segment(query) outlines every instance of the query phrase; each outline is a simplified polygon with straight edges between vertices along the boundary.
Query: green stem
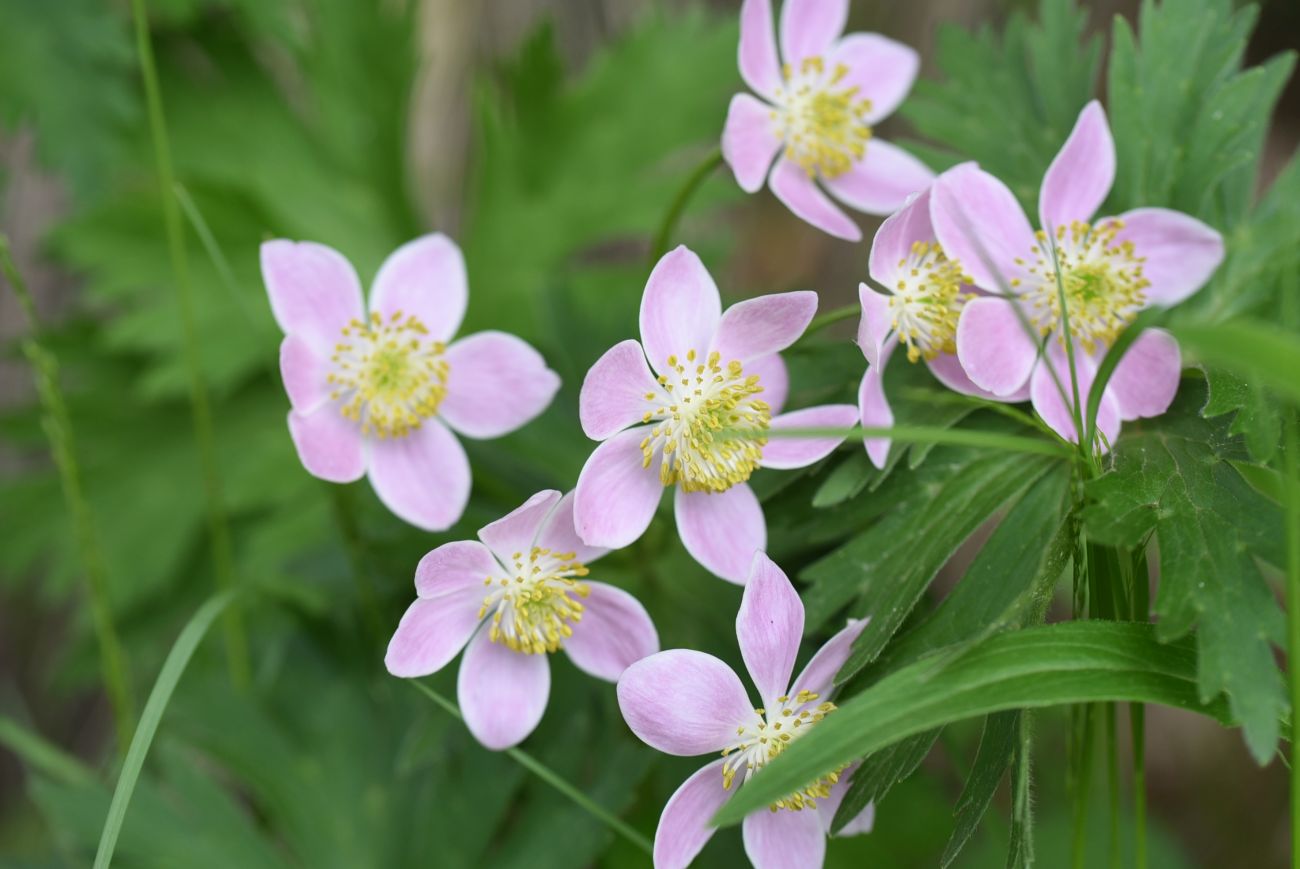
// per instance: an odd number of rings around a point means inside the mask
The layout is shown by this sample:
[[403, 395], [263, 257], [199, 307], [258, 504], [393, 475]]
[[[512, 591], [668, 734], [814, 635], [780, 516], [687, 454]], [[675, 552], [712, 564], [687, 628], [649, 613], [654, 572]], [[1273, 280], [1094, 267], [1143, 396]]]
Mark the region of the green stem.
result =
[[0, 233], [0, 268], [11, 287], [27, 319], [30, 334], [22, 343], [24, 354], [32, 365], [36, 387], [43, 411], [43, 425], [60, 478], [64, 499], [72, 520], [79, 557], [88, 582], [92, 619], [99, 649], [103, 681], [112, 712], [119, 751], [124, 756], [129, 747], [134, 724], [135, 711], [126, 659], [113, 619], [108, 592], [108, 573], [93, 515], [85, 494], [71, 420], [60, 384], [57, 359], [41, 343], [41, 326], [32, 296], [11, 257], [8, 238]]
[[[1286, 607], [1288, 630], [1287, 677], [1291, 703], [1291, 743], [1293, 750], [1300, 744], [1300, 415], [1288, 408], [1283, 416], [1285, 438], [1282, 456], [1285, 485], [1286, 587]], [[1292, 869], [1300, 869], [1300, 763], [1293, 754], [1290, 770], [1291, 825]], [[1283, 320], [1289, 329], [1294, 329], [1300, 320], [1300, 289], [1297, 285], [1296, 270], [1288, 270], [1283, 287]]]
[[1135, 869], [1146, 869], [1148, 861], [1147, 852], [1146, 823], [1147, 814], [1146, 793], [1144, 728], [1145, 722], [1145, 705], [1133, 702], [1130, 706], [1130, 723], [1133, 752], [1133, 794], [1135, 837]]
[[[178, 182], [174, 182], [174, 194], [185, 216], [190, 223], [218, 273], [223, 285], [251, 329], [269, 336], [268, 321], [257, 317], [240, 291], [239, 286], [229, 262], [197, 205], [184, 186]], [[278, 365], [272, 364], [274, 371], [278, 376]]]
[[1072, 854], [1071, 866], [1075, 869], [1084, 869], [1086, 862], [1087, 821], [1092, 772], [1092, 750], [1094, 741], [1093, 720], [1094, 704], [1076, 705], [1075, 726], [1077, 738], [1072, 760], [1076, 771], [1074, 800]]
[[[1066, 459], [1072, 458], [1073, 453], [1060, 444], [1042, 439], [967, 429], [917, 426], [871, 427], [854, 426], [845, 428], [823, 427], [794, 427], [766, 430], [766, 438], [869, 438], [886, 437], [904, 443], [927, 443], [972, 446], [1043, 455]], [[738, 439], [750, 437], [749, 433], [723, 431], [718, 436], [724, 439]]]
[[835, 323], [861, 315], [861, 305], [854, 304], [832, 309], [819, 314], [812, 319], [802, 335], [801, 340]]
[[673, 200], [654, 238], [650, 251], [648, 264], [651, 269], [668, 250], [673, 232], [687, 206], [699, 188], [708, 177], [723, 161], [721, 148], [714, 148], [697, 166], [689, 176]]
[[[1081, 405], [1081, 395], [1072, 332], [1069, 323], [1069, 316], [1067, 300], [1053, 228], [1049, 225], [1043, 228], [1049, 243], [1057, 287], [1060, 310], [1061, 329], [1064, 339], [1072, 392], [1072, 413], [1078, 447], [1081, 453], [1090, 460], [1093, 453], [1092, 446], [1085, 438], [1085, 430], [1083, 422], [1084, 410]], [[1044, 360], [1046, 364], [1050, 364], [1050, 360]]]
[[365, 616], [366, 625], [371, 641], [382, 642], [384, 626], [377, 593], [368, 565], [368, 549], [357, 518], [351, 490], [346, 485], [324, 484], [329, 487], [335, 518], [347, 551], [353, 579]]
[[[213, 565], [219, 589], [230, 590], [236, 587], [232, 542], [223, 499], [210, 401], [202, 370], [199, 333], [180, 217], [174, 192], [176, 188], [157, 72], [153, 55], [144, 0], [132, 0], [136, 45], [146, 97], [150, 128], [155, 154], [165, 229], [175, 280], [176, 299], [180, 316], [194, 430], [201, 464]], [[232, 680], [241, 690], [250, 683], [249, 656], [240, 608], [237, 602], [226, 610], [223, 621], [228, 659]]]
[[[648, 854], [653, 854], [653, 846], [649, 839], [622, 820], [608, 812], [552, 770], [528, 754], [517, 748], [509, 748], [504, 752], [518, 763], [635, 846]], [[458, 721], [464, 720], [459, 708], [455, 704], [421, 682], [411, 680], [411, 684]]]

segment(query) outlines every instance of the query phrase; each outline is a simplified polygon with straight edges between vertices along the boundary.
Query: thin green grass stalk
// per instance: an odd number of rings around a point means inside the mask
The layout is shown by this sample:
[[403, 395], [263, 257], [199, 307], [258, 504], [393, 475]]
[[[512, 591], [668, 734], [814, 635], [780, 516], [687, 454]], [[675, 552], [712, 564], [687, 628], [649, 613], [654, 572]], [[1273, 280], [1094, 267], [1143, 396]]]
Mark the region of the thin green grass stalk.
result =
[[[510, 748], [504, 752], [530, 772], [562, 794], [626, 840], [647, 854], [653, 854], [653, 846], [650, 840], [638, 831], [600, 806], [559, 775], [531, 756], [517, 748]], [[410, 680], [413, 686], [459, 722], [464, 720], [458, 706], [421, 682]]]
[[1134, 856], [1136, 869], [1147, 869], [1148, 859], [1146, 827], [1147, 819], [1145, 762], [1145, 705], [1140, 703], [1132, 703], [1129, 705], [1133, 760]]
[[[983, 447], [1069, 459], [1073, 457], [1073, 451], [1065, 448], [1062, 444], [1041, 439], [977, 430], [920, 426], [868, 427], [853, 426], [844, 428], [824, 427], [794, 427], [765, 430], [765, 438], [866, 438], [887, 437], [903, 443], [927, 443]], [[739, 439], [751, 437], [751, 433], [723, 431], [717, 436], [723, 439]]]
[[91, 785], [95, 780], [95, 774], [78, 758], [69, 754], [9, 717], [0, 715], [0, 745], [8, 749], [31, 769], [38, 771], [43, 775], [58, 782], [75, 786]]
[[1053, 228], [1049, 225], [1043, 228], [1044, 234], [1048, 240], [1052, 258], [1060, 308], [1061, 328], [1065, 343], [1073, 399], [1072, 404], [1072, 412], [1079, 449], [1090, 465], [1093, 452], [1091, 443], [1085, 439], [1085, 431], [1083, 423], [1083, 409], [1081, 405], [1081, 397], [1072, 331], [1070, 327], [1067, 300]]
[[353, 579], [361, 604], [370, 641], [382, 645], [384, 634], [384, 623], [380, 608], [378, 595], [369, 568], [368, 548], [356, 514], [353, 494], [348, 486], [326, 483], [329, 489], [334, 513], [349, 559]]
[[648, 260], [648, 265], [651, 269], [663, 255], [668, 251], [673, 233], [687, 206], [703, 183], [724, 161], [720, 147], [712, 150], [694, 169], [673, 200], [653, 240]]
[[135, 711], [126, 656], [117, 633], [108, 596], [108, 573], [93, 514], [85, 494], [72, 425], [65, 398], [60, 385], [57, 358], [42, 345], [42, 330], [33, 299], [12, 258], [7, 237], [0, 233], [0, 268], [11, 287], [28, 322], [29, 336], [22, 341], [23, 350], [32, 367], [38, 394], [43, 410], [43, 425], [60, 478], [63, 495], [73, 526], [78, 554], [87, 580], [92, 619], [99, 649], [103, 682], [112, 712], [119, 754], [124, 755], [130, 743]]
[[[210, 401], [201, 366], [200, 341], [194, 309], [194, 299], [180, 217], [174, 192], [176, 188], [157, 72], [153, 55], [144, 0], [131, 0], [138, 57], [145, 90], [151, 135], [155, 153], [165, 228], [174, 273], [176, 298], [180, 315], [195, 437], [200, 457], [206, 501], [212, 559], [218, 586], [227, 591], [237, 586], [231, 536], [223, 499]], [[238, 689], [246, 688], [250, 681], [249, 653], [240, 611], [237, 606], [229, 608], [224, 623], [227, 653], [232, 680]]]
[[245, 320], [254, 331], [263, 333], [270, 337], [267, 321], [256, 316], [244, 296], [239, 290], [239, 284], [228, 261], [202, 213], [186, 188], [180, 182], [174, 182], [174, 194], [185, 216], [191, 225], [218, 273], [223, 285], [226, 289]]
[[106, 869], [110, 865], [127, 811], [143, 765], [169, 701], [196, 648], [218, 616], [232, 603], [237, 592], [226, 590], [211, 598], [201, 606], [183, 629], [170, 650], [147, 701], [127, 754], [113, 795], [93, 866], [97, 869]]
[[1092, 751], [1095, 738], [1093, 723], [1094, 704], [1077, 705], [1072, 730], [1078, 731], [1071, 760], [1076, 769], [1075, 789], [1073, 811], [1073, 830], [1071, 852], [1071, 869], [1083, 869], [1086, 865], [1087, 825], [1092, 773]]
[[950, 404], [962, 404], [996, 413], [1041, 432], [1050, 439], [1065, 445], [1072, 451], [1072, 447], [1040, 419], [1007, 403], [986, 399], [949, 390], [937, 392], [923, 388], [911, 387], [899, 390], [900, 397], [913, 399], [933, 404], [945, 403]]
[[[1286, 496], [1284, 500], [1286, 547], [1286, 608], [1288, 628], [1288, 648], [1287, 675], [1291, 706], [1291, 743], [1293, 751], [1300, 742], [1300, 417], [1294, 409], [1287, 408], [1283, 416], [1285, 442], [1282, 457]], [[1293, 869], [1300, 869], [1300, 764], [1293, 755], [1290, 766], [1291, 852]], [[1300, 322], [1300, 288], [1295, 268], [1284, 271], [1283, 290], [1283, 322], [1293, 331]]]

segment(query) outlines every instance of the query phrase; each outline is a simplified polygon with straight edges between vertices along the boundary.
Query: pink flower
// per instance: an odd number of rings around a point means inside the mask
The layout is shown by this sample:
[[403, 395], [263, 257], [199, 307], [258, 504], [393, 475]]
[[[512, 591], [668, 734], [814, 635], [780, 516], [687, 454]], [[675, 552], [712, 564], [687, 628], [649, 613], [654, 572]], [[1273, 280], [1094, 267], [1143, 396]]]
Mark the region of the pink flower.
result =
[[621, 549], [639, 538], [649, 525], [665, 488], [674, 488], [677, 527], [685, 547], [698, 562], [722, 579], [743, 583], [754, 553], [767, 545], [764, 513], [747, 480], [760, 465], [776, 468], [802, 468], [830, 454], [844, 437], [767, 439], [771, 428], [852, 427], [858, 414], [852, 405], [826, 405], [779, 415], [789, 386], [785, 365], [777, 354], [801, 336], [817, 309], [817, 295], [811, 291], [775, 294], [742, 301], [722, 313], [719, 291], [698, 257], [683, 246], [663, 256], [648, 279], [640, 310], [641, 343], [630, 339], [613, 346], [589, 370], [580, 393], [580, 418], [586, 435], [602, 442], [583, 467], [576, 488], [575, 517], [579, 535], [590, 545]]
[[780, 21], [781, 55], [778, 59], [770, 0], [745, 0], [740, 15], [739, 67], [745, 81], [763, 100], [741, 93], [732, 98], [722, 139], [722, 152], [742, 189], [752, 194], [766, 181], [774, 194], [798, 217], [834, 236], [852, 241], [861, 240], [861, 229], [818, 187], [818, 181], [839, 201], [858, 211], [880, 215], [892, 213], [912, 194], [928, 185], [934, 176], [923, 163], [897, 147], [872, 136], [872, 127], [899, 106], [914, 82], [920, 61], [915, 50], [875, 33], [856, 33], [841, 37], [848, 15], [848, 0], [785, 0]]
[[[754, 708], [741, 680], [728, 664], [707, 653], [677, 649], [654, 654], [629, 667], [618, 682], [617, 694], [624, 719], [638, 737], [652, 747], [672, 755], [691, 756], [721, 752], [724, 757], [709, 763], [686, 780], [664, 806], [654, 841], [654, 869], [685, 868], [715, 833], [708, 821], [730, 797], [791, 743], [811, 730], [837, 707], [825, 698], [866, 621], [851, 621], [816, 653], [792, 684], [791, 677], [804, 626], [804, 607], [788, 578], [765, 554], [756, 552], [735, 625], [741, 653], [760, 698], [761, 708]], [[851, 768], [824, 778], [743, 819], [743, 839], [747, 856], [757, 869], [813, 869], [823, 864], [826, 836], [852, 775]], [[841, 831], [841, 836], [869, 832], [875, 816], [870, 805]]]
[[[1110, 190], [1115, 174], [1115, 147], [1102, 107], [1094, 100], [1083, 109], [1073, 131], [1045, 174], [1039, 200], [1041, 230], [1035, 234], [1014, 196], [1000, 181], [969, 163], [950, 169], [935, 182], [931, 214], [938, 239], [947, 253], [959, 259], [978, 287], [998, 295], [974, 299], [965, 305], [958, 323], [955, 348], [962, 367], [976, 385], [1002, 397], [1018, 396], [1027, 387], [1036, 412], [1061, 436], [1076, 442], [1072, 391], [1052, 248], [1056, 247], [1083, 405], [1104, 352], [1144, 307], [1175, 305], [1201, 288], [1222, 260], [1224, 249], [1220, 233], [1184, 214], [1163, 208], [1141, 208], [1089, 223]], [[1104, 390], [1096, 426], [1109, 444], [1115, 442], [1122, 421], [1159, 415], [1167, 409], [1177, 390], [1181, 366], [1179, 347], [1169, 332], [1151, 328], [1132, 344]], [[1007, 286], [1012, 296], [1000, 296]]]
[[437, 672], [466, 647], [457, 682], [458, 700], [469, 730], [487, 749], [502, 750], [523, 741], [538, 725], [549, 698], [550, 668], [546, 654], [563, 649], [578, 668], [605, 681], [616, 681], [628, 665], [659, 650], [658, 635], [645, 609], [633, 596], [613, 586], [586, 580], [588, 564], [606, 552], [583, 545], [573, 526], [573, 496], [549, 489], [535, 494], [516, 510], [479, 530], [479, 541], [450, 542], [432, 551], [421, 560], [414, 577], [418, 598], [407, 610], [389, 644], [385, 661], [389, 673], [407, 679]]
[[450, 527], [462, 515], [470, 490], [470, 465], [454, 431], [471, 438], [495, 438], [521, 427], [547, 408], [560, 382], [534, 348], [515, 336], [489, 330], [448, 343], [464, 318], [468, 294], [464, 262], [457, 245], [439, 233], [410, 241], [387, 258], [373, 282], [367, 313], [354, 267], [337, 251], [317, 243], [274, 240], [261, 245], [262, 272], [275, 318], [286, 335], [281, 347], [281, 373], [292, 407], [287, 419], [302, 464], [314, 477], [345, 484], [367, 473], [378, 497], [398, 516], [417, 527], [435, 531]]

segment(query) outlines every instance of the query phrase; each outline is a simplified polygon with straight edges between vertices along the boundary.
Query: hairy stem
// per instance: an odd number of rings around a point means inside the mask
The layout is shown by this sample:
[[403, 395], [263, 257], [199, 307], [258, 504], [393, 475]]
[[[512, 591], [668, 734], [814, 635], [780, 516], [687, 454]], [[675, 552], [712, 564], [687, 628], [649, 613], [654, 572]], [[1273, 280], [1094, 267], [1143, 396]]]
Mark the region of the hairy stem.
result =
[[714, 148], [694, 169], [674, 198], [657, 231], [650, 249], [648, 264], [651, 269], [667, 251], [675, 228], [690, 201], [703, 183], [723, 161], [721, 148]]

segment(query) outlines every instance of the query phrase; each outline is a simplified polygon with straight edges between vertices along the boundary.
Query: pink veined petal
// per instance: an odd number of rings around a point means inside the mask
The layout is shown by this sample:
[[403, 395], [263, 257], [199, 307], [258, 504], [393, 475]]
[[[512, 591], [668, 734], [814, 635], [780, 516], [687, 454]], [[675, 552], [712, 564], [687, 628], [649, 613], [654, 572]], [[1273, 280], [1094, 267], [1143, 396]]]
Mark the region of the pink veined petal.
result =
[[[806, 437], [770, 437], [763, 449], [762, 466], [777, 469], [788, 469], [805, 467], [827, 456], [847, 438], [847, 434], [836, 436]], [[846, 404], [818, 406], [782, 414], [771, 420], [770, 430], [775, 431], [785, 428], [852, 428], [858, 420], [858, 407]]]
[[600, 444], [586, 462], [579, 476], [575, 489], [574, 518], [579, 537], [589, 545], [614, 549], [626, 546], [638, 539], [650, 524], [663, 492], [656, 465], [645, 468], [641, 444], [650, 429], [638, 427], [620, 433]]
[[863, 282], [859, 284], [859, 299], [862, 310], [857, 337], [857, 342], [865, 357], [872, 366], [878, 365], [884, 344], [892, 328], [889, 297], [875, 291]]
[[1100, 206], [1108, 194], [1114, 181], [1116, 166], [1115, 146], [1104, 111], [1098, 101], [1092, 100], [1082, 111], [1071, 133], [1045, 174], [1039, 197], [1040, 224], [1045, 231], [1054, 232], [1057, 227], [1068, 227], [1074, 221], [1087, 222]]
[[740, 14], [740, 37], [738, 51], [738, 65], [745, 82], [757, 93], [764, 96], [771, 96], [781, 84], [782, 80], [774, 30], [774, 20], [770, 0], [744, 0]]
[[958, 261], [979, 287], [991, 292], [1002, 292], [1014, 279], [1024, 280], [1027, 272], [1015, 259], [1030, 259], [1037, 248], [1034, 233], [1019, 203], [1005, 184], [973, 163], [957, 165], [938, 177], [931, 191], [931, 218], [936, 236], [947, 256]]
[[1115, 243], [1132, 242], [1137, 256], [1144, 259], [1143, 272], [1151, 285], [1145, 290], [1148, 305], [1171, 306], [1185, 300], [1205, 284], [1224, 259], [1224, 244], [1221, 234], [1202, 222], [1180, 212], [1161, 208], [1140, 208], [1118, 216], [1125, 226], [1117, 234]]
[[[911, 255], [913, 247], [917, 242], [933, 242], [935, 237], [930, 218], [930, 188], [926, 187], [909, 199], [903, 207], [883, 222], [873, 239], [869, 256], [869, 276], [884, 288], [894, 289], [902, 266]], [[860, 284], [860, 295], [867, 285]]]
[[676, 488], [674, 508], [679, 535], [689, 554], [704, 567], [718, 577], [736, 584], [745, 584], [755, 552], [766, 547], [766, 527], [762, 509], [757, 498], [747, 483], [739, 483], [723, 492], [686, 492], [680, 485]]
[[779, 157], [769, 177], [769, 186], [776, 197], [796, 216], [815, 227], [835, 237], [854, 242], [860, 241], [862, 237], [861, 229], [828, 197], [818, 187], [805, 171], [787, 157]]
[[470, 438], [495, 438], [518, 429], [542, 413], [550, 403], [560, 385], [559, 376], [547, 367], [544, 359], [532, 346], [515, 336], [500, 331], [484, 331], [462, 338], [448, 347], [445, 357], [449, 367], [447, 393], [438, 408], [438, 415], [455, 430]]
[[[872, 364], [865, 373], [860, 384], [858, 395], [860, 421], [864, 428], [893, 428], [894, 416], [883, 387], [883, 364]], [[892, 442], [889, 437], [873, 437], [864, 439], [863, 443], [870, 460], [875, 467], [884, 468]]]
[[973, 382], [962, 367], [958, 357], [955, 353], [941, 353], [934, 358], [926, 361], [928, 367], [937, 380], [948, 388], [959, 393], [989, 400], [1012, 403], [1026, 401], [1029, 397], [1029, 383], [1027, 379], [1019, 389], [1006, 396], [999, 396], [981, 388]]
[[[1042, 363], [1037, 366], [1031, 379], [1031, 401], [1036, 412], [1051, 428], [1067, 440], [1077, 443], [1079, 439], [1074, 423], [1073, 408], [1073, 387], [1068, 359], [1055, 336], [1047, 345]], [[1118, 404], [1108, 389], [1099, 406], [1096, 422], [1097, 429], [1105, 438], [1104, 443], [1114, 444], [1120, 430], [1121, 422]], [[1076, 350], [1076, 367], [1081, 407], [1086, 411], [1090, 391], [1096, 372], [1096, 363], [1080, 350]], [[1053, 369], [1060, 381], [1060, 388], [1052, 375]]]
[[845, 36], [831, 49], [827, 68], [833, 70], [842, 64], [849, 70], [840, 83], [840, 87], [857, 86], [859, 96], [871, 100], [871, 106], [865, 118], [866, 123], [875, 124], [893, 113], [907, 95], [916, 79], [920, 64], [919, 54], [911, 47], [876, 33], [853, 33]]
[[463, 448], [455, 436], [436, 419], [426, 419], [419, 428], [400, 438], [374, 439], [369, 440], [369, 478], [379, 499], [398, 517], [419, 528], [430, 531], [445, 530], [455, 523], [463, 513], [470, 491], [470, 466]]
[[684, 246], [680, 246], [662, 257], [650, 275], [642, 299], [639, 318], [642, 343], [651, 366], [657, 371], [664, 372], [669, 357], [676, 356], [685, 359], [688, 351], [704, 354], [721, 318], [721, 300], [715, 283], [696, 254]]
[[343, 417], [335, 405], [327, 403], [308, 413], [291, 410], [288, 415], [289, 430], [300, 459], [307, 471], [317, 478], [336, 483], [348, 483], [359, 479], [365, 473], [366, 465], [361, 433], [358, 424]]
[[286, 392], [294, 409], [302, 413], [310, 412], [329, 399], [330, 389], [327, 379], [329, 372], [328, 357], [317, 351], [307, 339], [297, 334], [285, 335], [280, 348], [280, 369]]
[[716, 832], [708, 822], [736, 791], [724, 789], [722, 767], [726, 760], [720, 758], [701, 768], [684, 781], [665, 804], [656, 831], [653, 853], [654, 869], [686, 869]]
[[771, 811], [766, 808], [757, 810], [745, 817], [741, 827], [745, 851], [754, 869], [805, 869], [822, 866], [825, 858], [826, 838], [819, 813], [815, 810], [792, 811], [788, 810]]
[[785, 350], [800, 337], [815, 314], [818, 306], [817, 293], [810, 291], [797, 291], [760, 296], [745, 300], [733, 305], [724, 312], [710, 349], [719, 352], [723, 364], [735, 359], [744, 363]]
[[848, 0], [784, 0], [780, 16], [780, 36], [781, 54], [785, 64], [796, 69], [807, 58], [820, 56], [824, 58], [843, 31], [848, 17]]
[[886, 141], [874, 137], [868, 142], [863, 158], [855, 162], [847, 172], [822, 181], [830, 193], [845, 204], [861, 212], [877, 215], [888, 215], [902, 208], [912, 196], [928, 188], [935, 178], [934, 173], [921, 161], [902, 149]]
[[491, 642], [488, 629], [478, 631], [470, 641], [462, 660], [457, 683], [458, 700], [466, 725], [477, 741], [490, 750], [503, 750], [519, 744], [536, 728], [546, 708], [550, 687], [550, 669], [547, 655], [515, 652], [504, 644]]
[[[823, 831], [829, 836], [835, 816], [852, 781], [852, 777], [859, 765], [854, 764], [844, 771], [837, 782], [830, 789], [830, 796], [818, 802], [816, 809], [821, 818]], [[845, 825], [835, 836], [845, 837], [870, 833], [874, 825], [875, 808], [873, 803], [869, 803], [862, 811]]]
[[328, 357], [341, 337], [342, 329], [355, 319], [365, 319], [360, 282], [351, 263], [337, 251], [317, 243], [274, 240], [262, 244], [260, 253], [262, 273], [275, 319], [284, 333], [300, 335], [318, 352]]
[[674, 649], [653, 654], [630, 665], [618, 680], [617, 695], [622, 714], [629, 727], [643, 742], [660, 751], [677, 756], [690, 756], [717, 752], [732, 744], [739, 726], [755, 720], [755, 713], [741, 680], [727, 664], [712, 655], [692, 650]]
[[579, 396], [579, 416], [584, 433], [594, 440], [603, 440], [632, 425], [641, 422], [645, 413], [652, 408], [654, 401], [646, 396], [660, 397], [665, 395], [649, 368], [641, 344], [634, 339], [628, 339], [615, 345], [603, 354], [589, 370], [584, 379]]
[[444, 234], [435, 233], [415, 239], [401, 246], [385, 260], [375, 278], [370, 295], [370, 311], [380, 314], [386, 321], [398, 313], [404, 318], [415, 315], [428, 331], [429, 340], [448, 341], [455, 335], [463, 319], [467, 305], [468, 289], [465, 264], [459, 247]]
[[1122, 420], [1159, 416], [1167, 410], [1175, 397], [1180, 381], [1182, 364], [1180, 348], [1175, 338], [1169, 332], [1159, 329], [1147, 329], [1132, 343], [1116, 367], [1107, 385], [1107, 392], [1115, 396]]
[[463, 590], [433, 599], [418, 598], [408, 607], [387, 647], [385, 666], [392, 675], [407, 678], [426, 676], [442, 669], [467, 643], [479, 622], [481, 595], [477, 589]]
[[987, 296], [973, 299], [966, 303], [959, 318], [956, 336], [957, 357], [964, 371], [975, 385], [1001, 397], [1013, 395], [1024, 386], [1035, 366], [1038, 355], [1037, 336], [1029, 333], [1017, 315], [1013, 302], [1003, 298]]
[[576, 493], [572, 490], [563, 496], [550, 514], [545, 520], [537, 536], [536, 545], [561, 553], [573, 553], [576, 560], [588, 565], [608, 553], [608, 549], [589, 546], [579, 537], [576, 529], [574, 512], [576, 499]]
[[794, 587], [784, 572], [764, 552], [756, 552], [736, 619], [736, 631], [743, 660], [765, 706], [771, 708], [777, 706], [777, 698], [787, 694], [804, 627], [804, 607]]
[[479, 538], [503, 564], [510, 565], [518, 554], [526, 555], [532, 548], [544, 523], [561, 499], [561, 493], [555, 490], [544, 490], [531, 496], [521, 505], [499, 519], [481, 528], [478, 533]]
[[868, 624], [869, 619], [850, 619], [845, 627], [840, 630], [817, 651], [796, 679], [790, 689], [793, 695], [805, 690], [820, 696], [828, 695], [833, 688], [835, 676], [848, 659], [853, 644]]
[[761, 188], [776, 155], [782, 144], [772, 117], [773, 108], [748, 94], [737, 94], [731, 99], [722, 137], [722, 153], [733, 172], [739, 186], [747, 193], [753, 193]]
[[426, 554], [417, 565], [415, 576], [415, 585], [418, 596], [422, 598], [434, 598], [469, 590], [477, 597], [482, 597], [484, 581], [489, 576], [500, 575], [501, 567], [488, 548], [478, 541], [454, 541], [442, 545]]
[[789, 386], [789, 377], [786, 365], [779, 354], [773, 354], [745, 363], [744, 372], [748, 375], [759, 375], [759, 384], [763, 390], [761, 397], [769, 406], [771, 414], [778, 414], [782, 409], [788, 396]]
[[583, 602], [585, 608], [580, 621], [572, 626], [573, 634], [564, 640], [563, 648], [576, 666], [590, 675], [615, 683], [628, 666], [660, 650], [657, 632], [649, 615], [639, 601], [626, 591], [600, 582], [586, 582], [590, 594]]

